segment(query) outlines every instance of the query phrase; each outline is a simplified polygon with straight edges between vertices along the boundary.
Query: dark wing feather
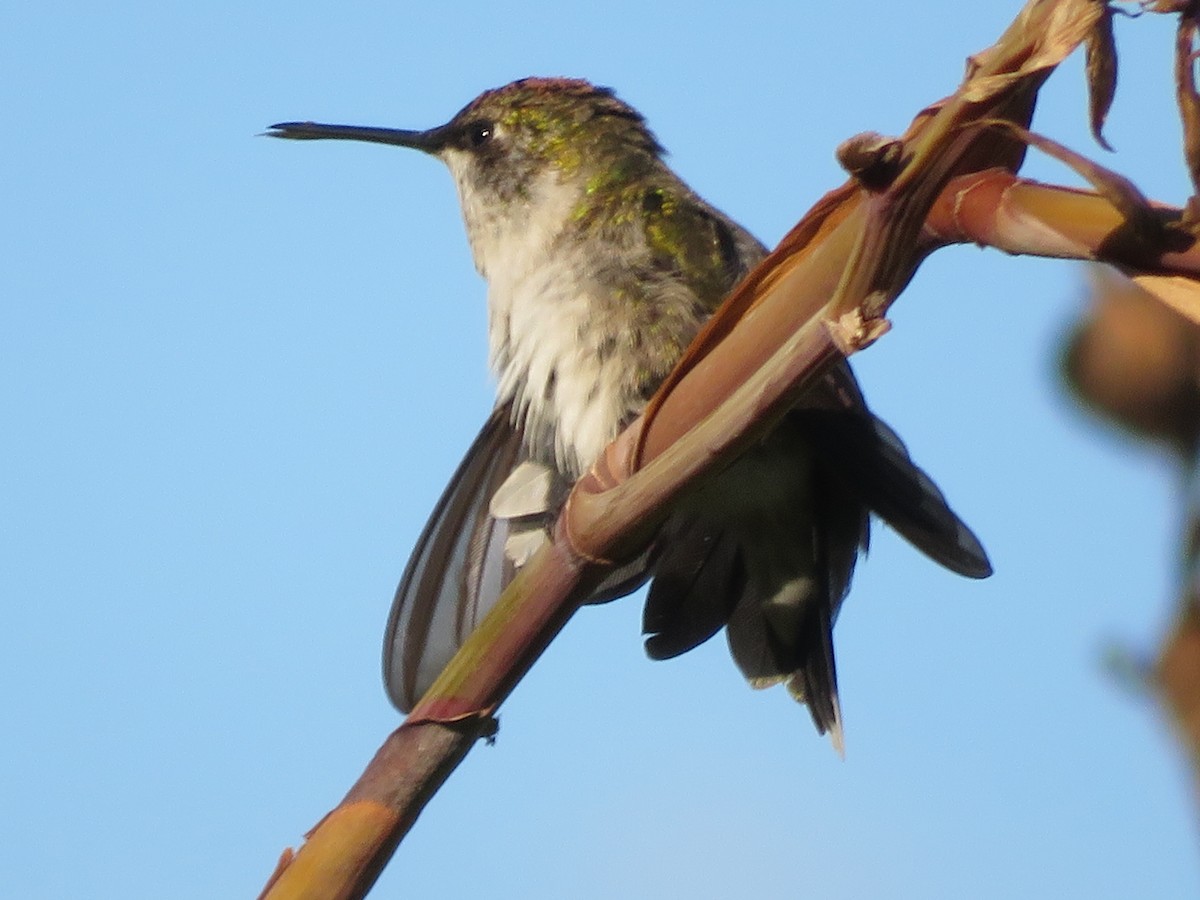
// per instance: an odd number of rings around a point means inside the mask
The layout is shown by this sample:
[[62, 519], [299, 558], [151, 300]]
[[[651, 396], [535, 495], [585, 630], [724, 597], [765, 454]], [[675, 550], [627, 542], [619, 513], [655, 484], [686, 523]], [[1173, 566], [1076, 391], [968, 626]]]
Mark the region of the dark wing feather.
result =
[[798, 409], [790, 414], [801, 418], [822, 462], [873, 511], [922, 553], [950, 570], [967, 577], [982, 578], [992, 574], [991, 564], [979, 539], [953, 511], [932, 479], [914, 463], [898, 436], [881, 420], [864, 410]]
[[507, 405], [496, 408], [474, 441], [437, 504], [416, 545], [396, 591], [385, 634], [383, 661], [384, 683], [392, 703], [403, 712], [409, 711], [495, 602], [514, 573], [504, 551], [510, 523], [491, 517], [488, 504], [498, 488], [525, 457]]

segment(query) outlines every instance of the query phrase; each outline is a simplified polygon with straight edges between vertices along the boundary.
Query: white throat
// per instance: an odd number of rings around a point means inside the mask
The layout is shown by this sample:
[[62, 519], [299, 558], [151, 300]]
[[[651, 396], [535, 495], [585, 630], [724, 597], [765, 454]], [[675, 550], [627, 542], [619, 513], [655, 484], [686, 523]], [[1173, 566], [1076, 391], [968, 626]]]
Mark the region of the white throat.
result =
[[596, 311], [610, 305], [611, 298], [596, 295], [605, 288], [592, 274], [603, 261], [588, 258], [584, 248], [565, 234], [584, 191], [562, 181], [554, 169], [534, 180], [520, 200], [505, 204], [474, 188], [474, 181], [464, 169], [470, 162], [454, 153], [445, 156], [454, 177], [476, 267], [488, 282], [489, 345], [491, 365], [498, 378], [498, 401], [512, 401], [515, 421], [524, 431], [527, 448], [536, 457], [576, 477], [588, 468], [628, 415], [628, 369], [607, 356], [594, 327]]

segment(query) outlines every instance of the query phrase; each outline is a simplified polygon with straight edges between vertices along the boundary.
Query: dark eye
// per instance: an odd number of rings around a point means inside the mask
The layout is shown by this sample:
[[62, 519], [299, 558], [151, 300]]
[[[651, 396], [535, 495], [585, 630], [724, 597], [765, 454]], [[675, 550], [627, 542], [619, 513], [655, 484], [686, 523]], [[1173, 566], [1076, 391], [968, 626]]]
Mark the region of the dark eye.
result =
[[480, 147], [492, 138], [494, 131], [494, 125], [489, 121], [481, 120], [470, 123], [467, 127], [466, 134], [468, 143], [473, 147]]

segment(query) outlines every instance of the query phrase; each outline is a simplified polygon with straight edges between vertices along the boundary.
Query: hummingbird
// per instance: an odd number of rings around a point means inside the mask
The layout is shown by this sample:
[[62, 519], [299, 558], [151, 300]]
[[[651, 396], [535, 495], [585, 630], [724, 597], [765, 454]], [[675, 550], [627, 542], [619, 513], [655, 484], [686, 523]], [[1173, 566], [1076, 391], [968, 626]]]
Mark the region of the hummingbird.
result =
[[[519, 569], [545, 540], [572, 486], [616, 435], [637, 416], [721, 301], [768, 252], [748, 231], [699, 197], [664, 161], [664, 150], [640, 113], [607, 88], [568, 78], [526, 78], [480, 94], [445, 124], [423, 131], [299, 122], [277, 123], [266, 133], [278, 138], [358, 140], [415, 149], [441, 159], [453, 177], [475, 266], [487, 283], [489, 359], [498, 383], [495, 407], [434, 509], [398, 586], [385, 635], [384, 678], [390, 700], [403, 712], [409, 711]], [[872, 511], [928, 557], [960, 575], [979, 579], [992, 573], [986, 550], [889, 428], [869, 411], [850, 366], [834, 364], [761, 441], [678, 500], [645, 554], [611, 573], [585, 602], [609, 601], [651, 581], [642, 617], [646, 651], [655, 660], [678, 656], [725, 629], [732, 656], [752, 687], [784, 684], [841, 753], [844, 738], [831, 633], [860, 551], [867, 548]]]

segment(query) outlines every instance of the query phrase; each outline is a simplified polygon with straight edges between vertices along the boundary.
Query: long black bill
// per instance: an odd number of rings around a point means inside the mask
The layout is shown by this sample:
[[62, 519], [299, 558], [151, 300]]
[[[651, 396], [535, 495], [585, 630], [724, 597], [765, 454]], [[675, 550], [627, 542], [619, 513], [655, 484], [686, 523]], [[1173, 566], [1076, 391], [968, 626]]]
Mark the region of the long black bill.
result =
[[310, 122], [286, 122], [272, 125], [264, 134], [271, 137], [300, 140], [340, 139], [379, 143], [417, 149], [434, 154], [444, 146], [448, 131], [445, 126], [422, 131], [373, 127], [339, 125]]

